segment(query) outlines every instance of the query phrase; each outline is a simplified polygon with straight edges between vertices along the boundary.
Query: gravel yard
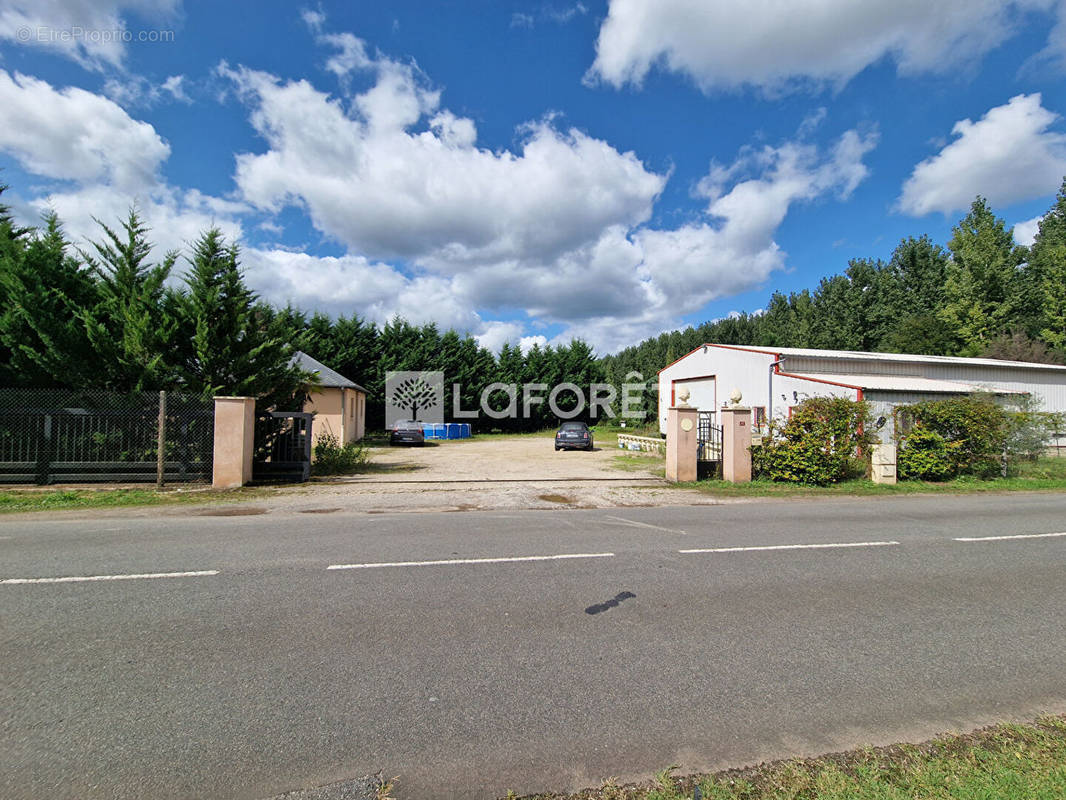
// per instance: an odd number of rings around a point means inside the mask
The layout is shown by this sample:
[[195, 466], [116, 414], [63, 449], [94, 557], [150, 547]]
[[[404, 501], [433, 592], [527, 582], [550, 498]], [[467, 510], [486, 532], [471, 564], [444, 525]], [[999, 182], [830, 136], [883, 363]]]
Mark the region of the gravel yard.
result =
[[339, 510], [377, 512], [578, 507], [592, 508], [678, 504], [714, 504], [718, 502], [694, 492], [671, 487], [655, 472], [662, 469], [661, 457], [633, 455], [626, 469], [620, 469], [616, 460], [623, 451], [616, 449], [614, 436], [603, 436], [594, 451], [555, 451], [551, 433], [537, 436], [489, 437], [428, 443], [423, 447], [377, 447], [372, 450], [370, 473], [326, 479], [286, 492], [269, 503], [304, 512]]

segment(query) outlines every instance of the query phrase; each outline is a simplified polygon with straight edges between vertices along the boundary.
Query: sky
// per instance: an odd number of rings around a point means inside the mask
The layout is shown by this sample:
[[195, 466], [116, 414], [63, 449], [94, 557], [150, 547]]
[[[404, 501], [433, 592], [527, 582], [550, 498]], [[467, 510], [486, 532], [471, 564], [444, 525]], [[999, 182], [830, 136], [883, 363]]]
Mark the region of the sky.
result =
[[10, 186], [3, 199], [28, 224], [56, 210], [70, 239], [82, 248], [135, 207], [151, 228], [156, 257], [188, 247], [212, 225], [240, 244], [247, 282], [267, 301], [383, 323], [396, 315], [470, 333], [490, 348], [585, 339], [603, 355], [671, 329], [765, 307], [771, 292], [809, 289], [856, 258], [888, 258], [901, 238], [926, 234], [944, 245], [977, 194], [1028, 244], [1066, 175], [1066, 0], [608, 0], [296, 3], [159, 0], [0, 0], [0, 181]]

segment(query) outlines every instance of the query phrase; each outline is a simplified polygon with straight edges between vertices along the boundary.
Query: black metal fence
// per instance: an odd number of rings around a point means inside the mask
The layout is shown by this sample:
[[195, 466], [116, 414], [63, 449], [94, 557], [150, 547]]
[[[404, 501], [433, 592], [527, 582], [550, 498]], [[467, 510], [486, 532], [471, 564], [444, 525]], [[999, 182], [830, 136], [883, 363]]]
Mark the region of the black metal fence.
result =
[[253, 463], [253, 481], [307, 481], [310, 476], [313, 414], [301, 412], [270, 412], [256, 417], [255, 444]]
[[166, 482], [211, 481], [214, 416], [213, 403], [198, 396], [167, 392], [162, 399], [159, 392], [136, 394], [39, 389], [0, 389], [0, 483], [43, 484], [93, 482]]

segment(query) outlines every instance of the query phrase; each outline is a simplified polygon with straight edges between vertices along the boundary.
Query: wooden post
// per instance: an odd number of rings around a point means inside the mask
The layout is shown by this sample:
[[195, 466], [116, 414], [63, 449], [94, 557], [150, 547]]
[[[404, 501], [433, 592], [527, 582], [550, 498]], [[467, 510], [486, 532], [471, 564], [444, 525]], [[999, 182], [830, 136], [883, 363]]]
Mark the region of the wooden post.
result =
[[164, 487], [165, 465], [165, 431], [166, 409], [166, 392], [162, 390], [159, 393], [159, 401], [157, 431], [157, 479], [156, 481], [157, 489], [161, 489]]

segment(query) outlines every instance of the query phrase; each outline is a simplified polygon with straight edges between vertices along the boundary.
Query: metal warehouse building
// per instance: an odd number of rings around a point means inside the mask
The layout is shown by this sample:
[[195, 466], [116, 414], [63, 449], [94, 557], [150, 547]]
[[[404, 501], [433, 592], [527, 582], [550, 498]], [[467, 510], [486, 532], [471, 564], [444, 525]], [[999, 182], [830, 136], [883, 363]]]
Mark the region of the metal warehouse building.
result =
[[[757, 428], [769, 416], [780, 418], [787, 416], [790, 409], [810, 396], [836, 396], [869, 401], [874, 417], [886, 416], [882, 437], [887, 441], [892, 437], [892, 410], [899, 405], [986, 391], [1006, 400], [1027, 394], [1038, 400], [1041, 411], [1066, 412], [1066, 366], [986, 359], [787, 348], [767, 348], [714, 344], [705, 344], [659, 371], [659, 428], [666, 433], [667, 410], [678, 402], [678, 393], [684, 386], [690, 393], [688, 404], [712, 414], [728, 402], [734, 389], [742, 392], [742, 405], [752, 407]], [[1066, 432], [1060, 432], [1053, 444], [1060, 449], [1066, 445]]]

